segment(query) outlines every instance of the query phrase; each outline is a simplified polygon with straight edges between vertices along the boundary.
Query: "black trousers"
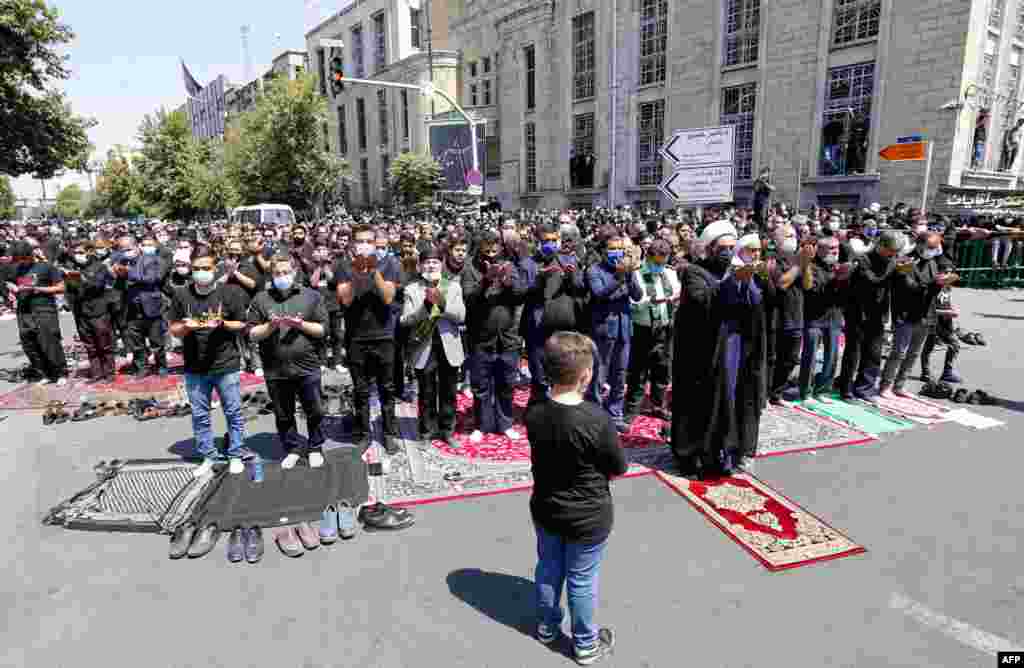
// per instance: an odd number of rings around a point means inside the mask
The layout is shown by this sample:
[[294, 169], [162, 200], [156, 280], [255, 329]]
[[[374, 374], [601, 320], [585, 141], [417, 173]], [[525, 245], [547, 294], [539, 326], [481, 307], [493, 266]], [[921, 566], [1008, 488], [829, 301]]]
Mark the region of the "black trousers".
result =
[[92, 316], [76, 313], [75, 320], [79, 338], [85, 346], [90, 365], [90, 377], [95, 378], [113, 377], [116, 369], [114, 326], [109, 312], [105, 311], [98, 315]]
[[942, 342], [946, 347], [944, 366], [944, 371], [952, 369], [961, 349], [960, 343], [957, 341], [952, 324], [943, 322], [941, 317], [926, 339], [921, 354], [922, 373], [930, 376], [930, 358], [938, 342]]
[[395, 396], [399, 398], [404, 397], [406, 392], [406, 352], [408, 344], [409, 332], [407, 328], [398, 326], [395, 339], [394, 368], [394, 388]]
[[29, 312], [18, 312], [17, 317], [21, 345], [33, 369], [50, 380], [55, 380], [68, 374], [66, 357], [63, 346], [57, 309], [48, 308]]
[[802, 330], [790, 330], [778, 329], [776, 335], [776, 357], [769, 395], [772, 400], [782, 399], [784, 390], [793, 372], [799, 365], [802, 340]]
[[[319, 370], [313, 373], [289, 379], [266, 379], [267, 391], [272, 401], [277, 431], [282, 444], [287, 452], [302, 455], [315, 451], [320, 452], [325, 439], [321, 426], [324, 416], [321, 392], [321, 374]], [[308, 443], [304, 444], [298, 434], [296, 416], [296, 398], [300, 402], [306, 417], [308, 437]]]
[[643, 399], [646, 384], [650, 379], [651, 389], [651, 404], [656, 408], [664, 408], [666, 390], [670, 379], [672, 338], [670, 327], [665, 326], [656, 328], [634, 324], [630, 352], [627, 380], [628, 393], [626, 399], [625, 414], [630, 415], [635, 414]]
[[165, 354], [164, 321], [160, 318], [150, 318], [138, 317], [126, 320], [122, 334], [125, 343], [125, 347], [133, 353], [133, 364], [137, 370], [145, 368], [148, 355], [147, 343], [155, 355], [156, 366], [163, 368], [167, 367], [166, 352]]
[[352, 377], [356, 419], [355, 431], [358, 436], [370, 435], [370, 382], [376, 382], [381, 404], [384, 435], [397, 436], [395, 421], [395, 391], [394, 387], [395, 345], [390, 339], [382, 341], [350, 341], [348, 352], [349, 371]]
[[854, 391], [862, 394], [872, 392], [880, 375], [884, 334], [884, 322], [867, 322], [847, 316], [845, 332], [845, 347], [839, 379], [839, 389], [842, 394], [849, 394]]
[[459, 379], [460, 367], [454, 367], [449, 364], [438, 334], [436, 331], [431, 353], [424, 368], [415, 370], [419, 386], [418, 399], [419, 424], [421, 432], [427, 435], [436, 434], [449, 436], [454, 432], [456, 419], [456, 386]]

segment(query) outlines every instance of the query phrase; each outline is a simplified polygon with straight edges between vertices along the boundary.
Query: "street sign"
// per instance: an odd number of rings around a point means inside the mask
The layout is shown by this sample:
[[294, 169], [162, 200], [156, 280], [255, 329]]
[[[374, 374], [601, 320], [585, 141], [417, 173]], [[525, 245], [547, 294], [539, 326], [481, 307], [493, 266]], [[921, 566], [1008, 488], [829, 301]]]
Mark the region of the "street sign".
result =
[[734, 171], [732, 165], [716, 165], [718, 166], [682, 168], [677, 169], [659, 185], [659, 189], [677, 204], [707, 204], [734, 201]]
[[734, 125], [692, 129], [675, 131], [661, 149], [661, 154], [677, 168], [686, 168], [727, 164], [731, 165], [734, 160]]
[[920, 134], [914, 134], [916, 135], [903, 136], [897, 138], [897, 144], [903, 144], [920, 142], [924, 142], [924, 136]]
[[924, 142], [915, 142], [913, 143], [894, 144], [885, 147], [879, 153], [880, 157], [889, 161], [918, 161], [926, 159], [926, 150], [927, 144]]

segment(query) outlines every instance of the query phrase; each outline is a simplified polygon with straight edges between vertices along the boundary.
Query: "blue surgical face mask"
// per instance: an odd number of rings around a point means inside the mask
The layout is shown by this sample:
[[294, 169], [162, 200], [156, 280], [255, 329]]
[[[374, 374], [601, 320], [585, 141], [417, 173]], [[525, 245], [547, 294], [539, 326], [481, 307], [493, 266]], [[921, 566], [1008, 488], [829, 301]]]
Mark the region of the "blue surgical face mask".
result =
[[879, 233], [877, 228], [866, 228], [864, 231], [864, 236], [868, 238], [872, 238], [877, 237]]
[[664, 269], [664, 265], [659, 264], [655, 263], [649, 263], [649, 269], [650, 273], [655, 274], [659, 274], [663, 273]]
[[389, 251], [386, 249], [376, 249], [376, 253], [378, 260], [383, 260], [389, 256]]
[[607, 258], [610, 264], [614, 266], [621, 262], [625, 255], [625, 250], [607, 250]]
[[557, 241], [543, 241], [541, 245], [541, 252], [545, 255], [549, 256], [554, 255], [560, 250], [560, 243]]
[[727, 261], [731, 261], [734, 256], [734, 248], [724, 247], [717, 250], [716, 257], [722, 260]]
[[294, 274], [290, 274], [283, 276], [274, 276], [273, 281], [274, 287], [280, 291], [284, 291], [290, 289], [293, 284], [295, 276]]
[[142, 246], [142, 252], [144, 255], [151, 256], [156, 255], [157, 251], [157, 247], [147, 246]]

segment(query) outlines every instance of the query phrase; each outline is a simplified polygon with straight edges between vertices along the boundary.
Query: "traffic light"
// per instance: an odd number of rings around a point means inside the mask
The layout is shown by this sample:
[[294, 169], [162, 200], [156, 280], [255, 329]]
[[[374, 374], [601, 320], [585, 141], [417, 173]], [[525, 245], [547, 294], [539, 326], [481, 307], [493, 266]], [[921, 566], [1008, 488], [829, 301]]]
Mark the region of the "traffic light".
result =
[[340, 56], [336, 56], [331, 59], [330, 68], [330, 79], [332, 91], [335, 96], [344, 91], [344, 76], [343, 61]]

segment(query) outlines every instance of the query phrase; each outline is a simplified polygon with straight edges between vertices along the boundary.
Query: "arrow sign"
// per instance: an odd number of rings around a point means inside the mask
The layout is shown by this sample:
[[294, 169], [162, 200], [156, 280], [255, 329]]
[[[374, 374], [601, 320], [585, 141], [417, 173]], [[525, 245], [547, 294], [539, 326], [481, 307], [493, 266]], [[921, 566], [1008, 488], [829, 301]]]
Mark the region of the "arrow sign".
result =
[[677, 204], [723, 203], [733, 201], [734, 172], [731, 164], [705, 167], [679, 168], [670, 175], [659, 185], [659, 189]]
[[663, 154], [671, 161], [674, 166], [681, 162], [681, 157], [676, 154], [673, 149], [680, 140], [680, 135], [678, 134], [672, 136], [663, 148]]
[[660, 149], [661, 155], [676, 168], [686, 168], [715, 165], [728, 165], [734, 163], [735, 126], [729, 125], [675, 131]]
[[879, 157], [889, 161], [920, 161], [926, 159], [926, 150], [927, 144], [924, 142], [915, 142], [911, 143], [895, 144], [884, 147], [879, 153]]

